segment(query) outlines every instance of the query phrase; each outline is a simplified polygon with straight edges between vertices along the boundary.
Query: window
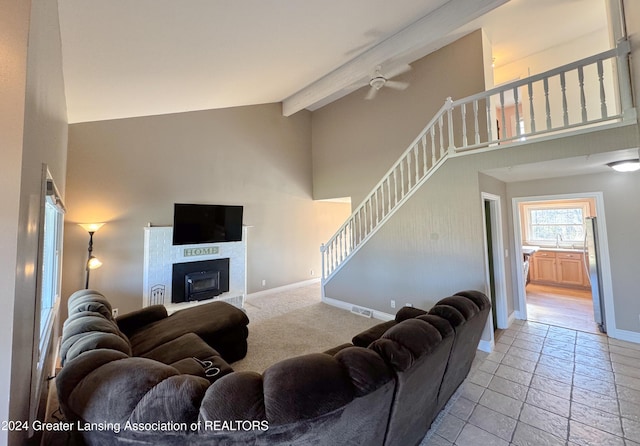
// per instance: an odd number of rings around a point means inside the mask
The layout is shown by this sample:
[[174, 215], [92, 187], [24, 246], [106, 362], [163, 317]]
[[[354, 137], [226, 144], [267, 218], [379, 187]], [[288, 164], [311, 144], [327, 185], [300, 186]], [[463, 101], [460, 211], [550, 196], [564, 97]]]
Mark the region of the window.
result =
[[[48, 194], [45, 201], [44, 218], [44, 227], [42, 261], [42, 277], [40, 297], [40, 337], [41, 341], [47, 338], [46, 333], [47, 329], [51, 326], [55, 305], [60, 295], [62, 228], [63, 213], [55, 198]], [[40, 345], [40, 349], [44, 346]]]
[[590, 216], [590, 202], [572, 201], [567, 203], [557, 202], [547, 204], [543, 203], [528, 203], [523, 205], [523, 223], [526, 243], [543, 246], [570, 246], [583, 245], [585, 233], [584, 221], [586, 217]]
[[32, 421], [36, 419], [41, 399], [41, 393], [46, 390], [45, 379], [49, 373], [47, 361], [52, 358], [49, 354], [54, 336], [55, 323], [60, 301], [61, 287], [62, 245], [64, 206], [48, 169], [44, 165], [40, 224], [39, 261], [37, 278], [36, 305], [34, 335], [30, 416]]

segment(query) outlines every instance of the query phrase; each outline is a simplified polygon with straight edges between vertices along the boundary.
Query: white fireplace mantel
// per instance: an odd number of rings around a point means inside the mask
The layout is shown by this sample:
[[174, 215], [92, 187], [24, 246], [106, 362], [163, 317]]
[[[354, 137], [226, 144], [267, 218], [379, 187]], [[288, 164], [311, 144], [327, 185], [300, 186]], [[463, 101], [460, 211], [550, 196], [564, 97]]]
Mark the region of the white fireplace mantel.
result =
[[[242, 241], [236, 242], [213, 243], [186, 245], [172, 245], [173, 228], [169, 226], [149, 226], [144, 228], [144, 257], [143, 280], [143, 307], [156, 304], [164, 304], [169, 313], [180, 309], [210, 302], [214, 300], [222, 300], [243, 309], [247, 287], [246, 274], [247, 226], [243, 226]], [[171, 303], [172, 283], [172, 264], [216, 259], [229, 258], [229, 291], [215, 298], [197, 302]]]

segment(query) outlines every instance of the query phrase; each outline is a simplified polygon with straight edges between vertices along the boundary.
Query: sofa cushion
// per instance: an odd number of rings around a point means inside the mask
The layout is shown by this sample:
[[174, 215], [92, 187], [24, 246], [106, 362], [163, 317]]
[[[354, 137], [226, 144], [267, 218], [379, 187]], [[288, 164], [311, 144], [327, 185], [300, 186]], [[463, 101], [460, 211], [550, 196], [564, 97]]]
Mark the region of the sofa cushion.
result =
[[437, 329], [440, 333], [443, 338], [450, 336], [454, 334], [454, 330], [449, 321], [448, 320], [434, 314], [426, 314], [418, 317], [416, 319], [425, 321], [429, 323]]
[[247, 420], [266, 420], [266, 414], [264, 404], [263, 382], [261, 374], [253, 372], [236, 372], [222, 377], [208, 388], [202, 403], [199, 418], [203, 421], [212, 421], [217, 420], [224, 421]]
[[378, 339], [390, 328], [397, 324], [396, 320], [393, 320], [378, 324], [358, 334], [352, 338], [353, 345], [361, 347], [367, 347], [374, 341]]
[[350, 347], [340, 351], [335, 355], [335, 359], [343, 366], [347, 373], [354, 388], [356, 397], [363, 396], [376, 390], [391, 380], [392, 376], [391, 370], [385, 366], [384, 362], [380, 356], [371, 350], [360, 347]]
[[436, 303], [435, 307], [442, 305], [446, 305], [454, 308], [460, 312], [464, 316], [465, 320], [468, 320], [479, 312], [478, 306], [471, 300], [465, 297], [461, 296], [452, 296], [443, 299]]
[[87, 351], [98, 349], [109, 349], [119, 351], [129, 356], [131, 355], [130, 345], [118, 335], [112, 333], [96, 332], [88, 332], [78, 336], [73, 342], [69, 342], [65, 344], [65, 350], [60, 352], [61, 362], [62, 366], [68, 361]]
[[[134, 407], [130, 414], [129, 420], [133, 423], [154, 423], [161, 422], [184, 423], [188, 430], [193, 422], [197, 421], [200, 406], [209, 384], [208, 380], [187, 374], [171, 376], [158, 382], [146, 392]], [[131, 383], [130, 389], [135, 390], [139, 383]], [[184, 445], [184, 440], [180, 443]]]
[[106, 298], [100, 295], [85, 295], [68, 302], [68, 315], [70, 316], [75, 313], [88, 311], [91, 312], [99, 313], [107, 319], [112, 320], [113, 318], [111, 305]]
[[118, 326], [127, 336], [131, 336], [140, 330], [144, 329], [150, 324], [159, 321], [168, 317], [167, 309], [162, 305], [153, 305], [119, 316], [116, 320]]
[[271, 366], [264, 371], [263, 377], [265, 408], [267, 419], [275, 425], [279, 425], [312, 418], [331, 411], [346, 404], [354, 398], [354, 389], [341, 364], [331, 356], [319, 353], [286, 359]]
[[134, 356], [142, 356], [155, 348], [187, 333], [195, 333], [204, 341], [215, 349], [229, 362], [239, 359], [238, 354], [246, 355], [246, 343], [248, 318], [244, 312], [233, 306], [224, 302], [213, 302], [179, 311], [166, 318], [154, 322], [135, 332], [129, 337]]
[[[132, 357], [113, 360], [95, 368], [77, 383], [68, 398], [68, 404], [81, 419], [91, 422], [106, 421], [110, 422], [125, 423], [140, 404], [152, 404], [152, 401], [141, 401], [157, 385], [170, 377], [179, 375], [178, 371], [174, 368], [149, 359]], [[175, 404], [184, 398], [176, 392], [167, 397], [166, 393], [160, 402], [168, 406]], [[207, 380], [196, 377], [190, 377], [201, 381], [202, 395], [209, 384]], [[86, 353], [68, 363], [66, 367], [70, 366], [73, 361], [84, 360]], [[102, 350], [95, 350], [89, 353], [99, 352]], [[152, 421], [163, 421], [156, 418]]]
[[429, 353], [442, 339], [440, 332], [430, 324], [424, 321], [417, 319], [408, 319], [391, 328], [378, 340], [371, 344], [370, 348], [377, 352], [395, 371], [403, 371], [409, 368], [414, 363], [416, 359]]
[[141, 356], [159, 361], [166, 364], [170, 364], [185, 358], [190, 358], [194, 357], [203, 360], [205, 360], [215, 356], [219, 356], [219, 353], [203, 341], [195, 333], [187, 333], [157, 347]]
[[395, 320], [397, 322], [401, 322], [407, 319], [411, 319], [428, 313], [426, 311], [415, 307], [404, 306], [396, 313]]

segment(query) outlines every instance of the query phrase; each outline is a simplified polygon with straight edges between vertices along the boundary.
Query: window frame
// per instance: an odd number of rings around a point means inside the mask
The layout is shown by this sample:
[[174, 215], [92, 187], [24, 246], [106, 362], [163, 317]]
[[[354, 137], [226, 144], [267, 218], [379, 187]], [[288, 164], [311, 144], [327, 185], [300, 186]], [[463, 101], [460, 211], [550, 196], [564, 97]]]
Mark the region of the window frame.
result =
[[[556, 240], [535, 239], [530, 235], [533, 233], [532, 226], [531, 211], [540, 210], [581, 209], [583, 221], [582, 225], [584, 228], [584, 218], [591, 216], [591, 204], [587, 201], [572, 201], [568, 202], [560, 202], [544, 203], [538, 202], [522, 204], [522, 211], [524, 243], [530, 245], [534, 245], [544, 247], [556, 247]], [[562, 240], [558, 246], [562, 248], [574, 248], [583, 246], [583, 240]], [[577, 224], [570, 224], [562, 225], [560, 224], [556, 226], [577, 226]]]
[[[34, 326], [32, 354], [32, 374], [30, 394], [30, 421], [36, 420], [40, 409], [41, 395], [45, 387], [45, 381], [49, 376], [47, 360], [58, 331], [56, 324], [61, 298], [64, 220], [65, 209], [62, 199], [47, 165], [43, 164], [42, 184], [38, 228], [38, 252], [37, 259]], [[53, 376], [55, 366], [53, 362], [51, 372]], [[31, 422], [29, 435], [33, 434]]]

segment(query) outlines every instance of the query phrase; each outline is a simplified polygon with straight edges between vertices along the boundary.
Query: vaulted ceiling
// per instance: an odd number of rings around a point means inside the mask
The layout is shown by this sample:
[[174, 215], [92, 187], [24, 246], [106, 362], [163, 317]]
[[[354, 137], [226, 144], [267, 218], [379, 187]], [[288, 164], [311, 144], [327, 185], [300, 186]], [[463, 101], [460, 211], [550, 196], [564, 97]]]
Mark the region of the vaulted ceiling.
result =
[[492, 41], [494, 54], [500, 54], [499, 63], [506, 63], [603, 27], [603, 0], [263, 0], [59, 0], [63, 63], [69, 123], [277, 102], [283, 102], [283, 114], [288, 115], [305, 108], [313, 110], [367, 83], [376, 65], [388, 67], [411, 62], [482, 26]]

